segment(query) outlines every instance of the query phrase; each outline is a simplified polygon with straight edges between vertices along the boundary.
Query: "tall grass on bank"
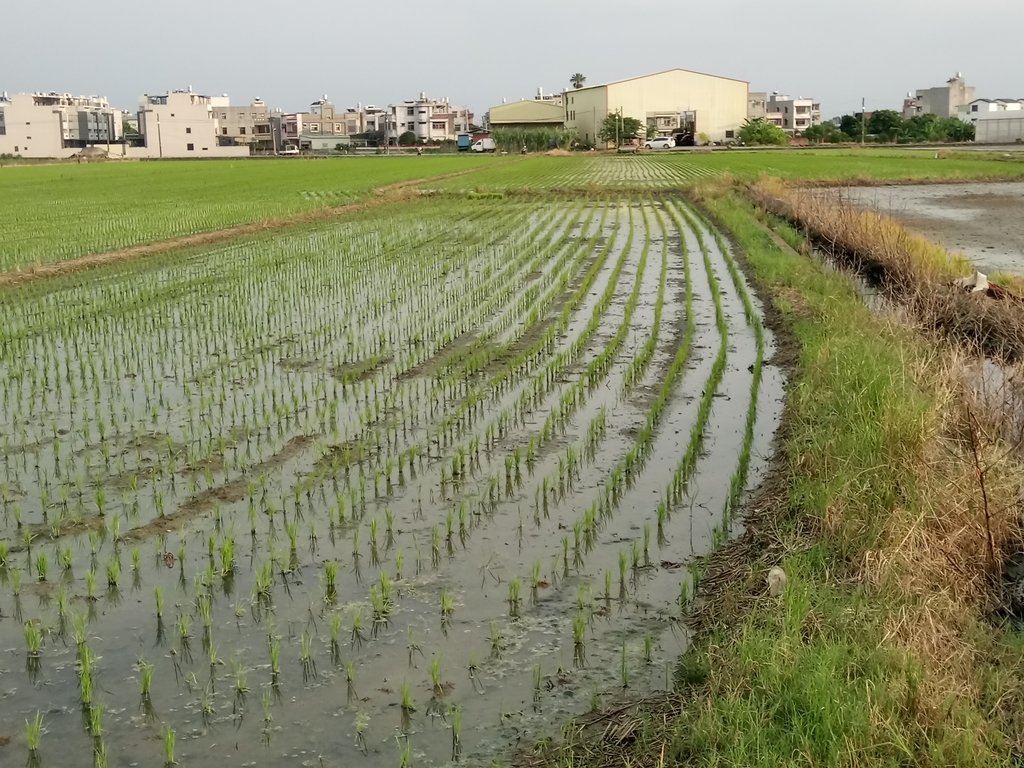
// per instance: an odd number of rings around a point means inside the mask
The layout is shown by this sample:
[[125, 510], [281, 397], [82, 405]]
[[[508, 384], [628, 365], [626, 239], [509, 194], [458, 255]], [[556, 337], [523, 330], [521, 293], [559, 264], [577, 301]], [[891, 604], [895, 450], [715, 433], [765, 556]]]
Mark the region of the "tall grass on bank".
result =
[[[735, 235], [761, 285], [792, 330], [799, 351], [790, 396], [778, 486], [750, 515], [746, 536], [720, 551], [709, 564], [695, 642], [679, 664], [679, 694], [650, 706], [627, 725], [632, 740], [602, 743], [600, 736], [575, 738], [535, 764], [611, 765], [882, 766], [931, 765], [1010, 766], [1024, 745], [1021, 711], [1024, 671], [1024, 641], [990, 622], [995, 601], [988, 540], [998, 561], [1021, 546], [1016, 506], [1021, 474], [964, 401], [955, 355], [908, 328], [872, 315], [861, 303], [850, 280], [782, 247], [757, 223], [753, 208], [729, 191], [703, 199], [706, 210]], [[780, 598], [768, 595], [764, 576], [772, 565], [782, 565], [790, 579]], [[987, 506], [982, 503], [972, 445], [979, 448], [987, 486]], [[602, 719], [601, 733], [622, 733]]]
[[766, 179], [751, 185], [747, 192], [759, 207], [803, 230], [809, 239], [840, 263], [853, 269], [882, 288], [888, 296], [906, 305], [916, 320], [968, 347], [999, 358], [1016, 361], [1024, 358], [1024, 303], [1009, 297], [991, 301], [985, 294], [970, 294], [949, 285], [956, 278], [970, 275], [974, 268], [964, 257], [951, 253], [920, 236], [914, 234], [885, 214], [848, 205], [841, 193], [793, 188], [776, 179]]

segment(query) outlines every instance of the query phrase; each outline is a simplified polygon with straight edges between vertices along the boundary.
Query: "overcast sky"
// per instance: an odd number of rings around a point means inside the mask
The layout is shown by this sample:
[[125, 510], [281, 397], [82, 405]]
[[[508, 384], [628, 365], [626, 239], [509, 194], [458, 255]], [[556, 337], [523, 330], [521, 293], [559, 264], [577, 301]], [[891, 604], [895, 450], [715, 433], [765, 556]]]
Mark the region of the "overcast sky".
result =
[[610, 0], [520, 0], [514, 3], [311, 0], [290, 3], [267, 0], [106, 0], [101, 4], [64, 0], [5, 1], [0, 20], [0, 92], [51, 91], [105, 95], [117, 106], [135, 111], [139, 95], [192, 86], [198, 93], [227, 94], [238, 105], [260, 96], [269, 106], [297, 112], [324, 93], [340, 107], [401, 101], [422, 92], [469, 106], [479, 115], [494, 104], [567, 88], [570, 74], [581, 71], [592, 84], [678, 67], [747, 80], [752, 89], [818, 98], [825, 117], [859, 110], [862, 96], [870, 109], [900, 108], [906, 91], [940, 85], [959, 70], [982, 97], [1024, 97], [1024, 73], [1009, 42], [1024, 29], [1023, 0], [861, 0], [849, 4], [817, 0], [623, 3]]

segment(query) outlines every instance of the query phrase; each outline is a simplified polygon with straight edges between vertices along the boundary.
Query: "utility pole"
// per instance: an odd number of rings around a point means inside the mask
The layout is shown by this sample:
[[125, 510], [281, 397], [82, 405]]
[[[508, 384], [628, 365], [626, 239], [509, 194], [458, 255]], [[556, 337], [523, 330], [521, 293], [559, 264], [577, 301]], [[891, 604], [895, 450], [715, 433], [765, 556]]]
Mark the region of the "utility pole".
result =
[[866, 99], [862, 96], [862, 108], [861, 129], [862, 127], [861, 136], [861, 144], [862, 148], [865, 144], [866, 132]]

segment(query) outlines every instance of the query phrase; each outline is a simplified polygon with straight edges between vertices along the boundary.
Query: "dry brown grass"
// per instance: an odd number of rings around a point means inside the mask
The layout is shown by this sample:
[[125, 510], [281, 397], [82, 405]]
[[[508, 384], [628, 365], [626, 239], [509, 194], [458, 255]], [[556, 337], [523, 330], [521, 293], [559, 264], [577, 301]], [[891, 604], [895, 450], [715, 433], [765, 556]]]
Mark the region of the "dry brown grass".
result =
[[791, 187], [776, 179], [767, 179], [751, 185], [747, 193], [759, 207], [790, 222], [805, 232], [809, 239], [838, 262], [852, 269], [885, 292], [887, 296], [904, 304], [922, 326], [945, 335], [970, 349], [1000, 359], [1011, 361], [1024, 359], [1024, 300], [1014, 292], [1019, 285], [997, 287], [988, 293], [968, 293], [951, 286], [952, 280], [972, 273], [973, 267], [961, 256], [953, 254], [912, 232], [884, 214], [848, 205], [841, 192], [829, 194]]

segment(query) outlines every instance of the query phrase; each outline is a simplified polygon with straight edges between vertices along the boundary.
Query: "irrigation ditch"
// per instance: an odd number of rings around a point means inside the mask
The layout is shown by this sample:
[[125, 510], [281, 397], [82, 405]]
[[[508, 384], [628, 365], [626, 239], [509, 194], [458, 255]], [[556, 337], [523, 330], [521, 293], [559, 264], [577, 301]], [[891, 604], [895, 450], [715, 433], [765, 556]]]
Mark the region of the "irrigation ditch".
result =
[[553, 735], [554, 722], [624, 690], [639, 694], [672, 688], [674, 662], [689, 640], [684, 616], [703, 577], [702, 559], [740, 531], [739, 504], [766, 472], [785, 384], [763, 310], [722, 231], [679, 195], [606, 191], [586, 196], [426, 196], [303, 226], [201, 249], [97, 267], [86, 281], [73, 273], [7, 288], [0, 306], [5, 333], [0, 340], [0, 499], [0, 647], [6, 648], [0, 722], [28, 725], [18, 738], [34, 763], [68, 766], [114, 763], [253, 764], [272, 755], [276, 764], [436, 765], [485, 762], [515, 742]]

